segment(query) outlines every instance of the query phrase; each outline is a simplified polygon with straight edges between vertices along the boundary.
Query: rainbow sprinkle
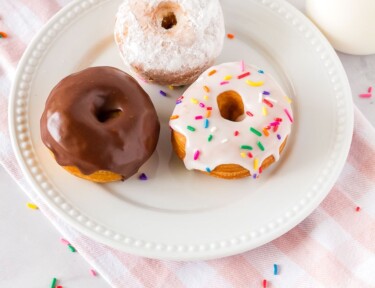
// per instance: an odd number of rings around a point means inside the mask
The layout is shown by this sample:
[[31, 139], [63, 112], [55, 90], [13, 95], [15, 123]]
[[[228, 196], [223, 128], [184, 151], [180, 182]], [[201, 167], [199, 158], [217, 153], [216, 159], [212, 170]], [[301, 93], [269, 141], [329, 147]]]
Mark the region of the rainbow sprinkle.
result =
[[163, 96], [167, 96], [167, 93], [162, 90], [160, 90], [159, 93]]
[[61, 243], [62, 243], [66, 245], [69, 245], [70, 243], [70, 242], [63, 238], [60, 239]]
[[276, 264], [273, 265], [274, 269], [274, 275], [278, 275], [278, 265]]
[[258, 87], [264, 85], [264, 81], [257, 81], [257, 82], [249, 80], [246, 80], [246, 83], [251, 86], [254, 87]]
[[244, 73], [240, 75], [237, 76], [237, 79], [242, 79], [250, 75], [252, 73], [249, 72], [245, 72], [247, 73]]
[[368, 89], [368, 93], [372, 93], [373, 87], [371, 85]]
[[204, 121], [204, 128], [208, 128], [209, 126], [209, 121], [210, 120], [206, 119]]
[[260, 74], [264, 74], [264, 71], [262, 70], [258, 70], [259, 75]]
[[204, 100], [208, 100], [209, 99], [208, 95], [205, 95], [203, 96]]
[[53, 278], [50, 286], [52, 288], [56, 288], [56, 286], [57, 278]]
[[266, 96], [269, 96], [270, 94], [271, 93], [267, 91], [263, 91], [262, 94]]
[[75, 251], [76, 253], [76, 249], [70, 244], [67, 245], [70, 251], [74, 253]]
[[246, 111], [246, 114], [251, 117], [255, 116], [249, 111]]
[[195, 116], [195, 120], [199, 120], [203, 119], [203, 116], [199, 115], [200, 116]]
[[252, 126], [250, 129], [251, 132], [260, 137], [261, 135], [262, 137], [262, 133], [254, 128]]
[[210, 173], [211, 171], [211, 170], [208, 166], [206, 169], [206, 172]]
[[193, 98], [190, 99], [191, 103], [196, 104], [200, 103], [199, 102], [197, 99]]
[[214, 75], [217, 71], [215, 70], [211, 70], [208, 74], [208, 76], [210, 76]]
[[145, 173], [141, 173], [138, 178], [140, 179], [138, 180], [145, 181], [148, 179], [148, 178], [146, 174]]
[[239, 131], [235, 131], [234, 134], [234, 136], [238, 136], [240, 134]]
[[372, 97], [372, 94], [370, 93], [363, 93], [365, 94], [360, 94], [359, 97], [364, 98], [368, 98]]
[[220, 82], [220, 85], [224, 85], [229, 84], [229, 81], [224, 81]]
[[264, 106], [262, 108], [262, 112], [264, 116], [267, 116], [268, 114], [267, 108]]
[[264, 135], [267, 137], [269, 136], [269, 134], [268, 129], [264, 128], [263, 127], [263, 131], [262, 129]]
[[211, 133], [208, 138], [208, 142], [211, 142], [213, 138], [213, 135]]
[[7, 38], [8, 37], [7, 33], [1, 31], [0, 34], [0, 38]]
[[191, 126], [187, 126], [187, 129], [193, 132], [197, 130], [195, 128]]
[[224, 78], [224, 80], [231, 80], [232, 79], [232, 75], [226, 75]]
[[284, 97], [284, 98], [290, 105], [292, 102], [291, 98], [290, 98], [287, 96]]
[[168, 87], [170, 90], [174, 90], [174, 86], [170, 85], [168, 85]]
[[258, 158], [255, 158], [254, 161], [253, 166], [254, 164], [254, 170], [258, 170], [259, 165], [259, 161]]
[[241, 145], [241, 147], [239, 148], [246, 150], [253, 150], [253, 147], [248, 145]]
[[267, 99], [263, 99], [263, 103], [264, 103], [271, 108], [273, 108], [274, 105], [268, 100]]
[[213, 133], [217, 130], [217, 126], [216, 128], [215, 126], [211, 128], [211, 132]]
[[293, 123], [293, 119], [290, 113], [289, 113], [288, 109], [285, 108], [284, 111], [288, 117], [291, 123]]
[[263, 144], [259, 141], [258, 140], [257, 145], [261, 151], [264, 151], [265, 150]]
[[207, 93], [211, 92], [210, 91], [209, 87], [205, 86], [203, 86], [204, 91]]
[[358, 206], [356, 208], [356, 212], [359, 212], [361, 208]]
[[38, 210], [39, 209], [37, 205], [29, 202], [27, 203], [27, 207], [34, 210]]
[[196, 150], [195, 154], [194, 152], [194, 160], [198, 160], [198, 159], [200, 155], [200, 151], [199, 150]]
[[92, 276], [97, 276], [97, 272], [93, 269], [90, 269], [90, 272]]
[[172, 115], [170, 118], [170, 120], [174, 120], [179, 118], [179, 115]]
[[256, 179], [257, 178], [257, 174], [256, 173], [253, 175], [253, 179]]
[[227, 34], [228, 39], [234, 39], [234, 35], [230, 33]]
[[282, 135], [278, 134], [277, 135], [278, 140], [281, 140], [281, 136]]
[[263, 288], [267, 288], [267, 281], [265, 278], [262, 282]]
[[251, 152], [248, 152], [247, 155], [249, 158], [253, 158], [253, 156]]
[[207, 110], [206, 114], [206, 118], [209, 118], [211, 115], [211, 110]]
[[205, 105], [204, 103], [200, 103], [199, 105], [202, 109], [203, 107], [204, 109]]

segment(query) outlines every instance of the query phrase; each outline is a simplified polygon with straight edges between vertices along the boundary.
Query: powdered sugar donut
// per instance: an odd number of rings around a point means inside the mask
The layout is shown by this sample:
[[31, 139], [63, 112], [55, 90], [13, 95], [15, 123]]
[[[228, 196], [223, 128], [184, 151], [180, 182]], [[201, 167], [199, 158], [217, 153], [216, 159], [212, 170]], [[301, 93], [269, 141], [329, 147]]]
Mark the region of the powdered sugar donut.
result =
[[157, 83], [178, 86], [192, 83], [202, 72], [212, 65], [214, 60], [222, 50], [224, 38], [224, 20], [219, 0], [125, 0], [118, 10], [115, 28], [115, 39], [125, 63], [129, 66], [145, 80]]
[[263, 71], [251, 66], [236, 62], [222, 64], [211, 68], [204, 72], [185, 92], [178, 100], [170, 121], [170, 126], [172, 130], [172, 144], [177, 154], [184, 162], [187, 169], [194, 169], [208, 172], [214, 176], [230, 179], [239, 178], [251, 175], [255, 178], [267, 167], [279, 159], [280, 154], [285, 146], [293, 121], [290, 99], [272, 77]]

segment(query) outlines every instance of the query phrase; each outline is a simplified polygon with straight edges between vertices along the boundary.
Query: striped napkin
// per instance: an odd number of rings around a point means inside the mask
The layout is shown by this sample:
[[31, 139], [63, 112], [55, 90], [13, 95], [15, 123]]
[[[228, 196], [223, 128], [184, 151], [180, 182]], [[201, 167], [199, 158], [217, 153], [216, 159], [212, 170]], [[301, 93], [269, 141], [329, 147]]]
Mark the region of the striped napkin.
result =
[[9, 91], [16, 66], [24, 50], [38, 29], [63, 5], [70, 0], [1, 0], [0, 5], [0, 31], [7, 32], [8, 38], [0, 38], [0, 162], [65, 238], [69, 240], [86, 260], [114, 287], [155, 287], [172, 288], [187, 287], [191, 288], [206, 287], [299, 287], [356, 287], [360, 288], [375, 287], [375, 130], [356, 108], [354, 136], [348, 160], [338, 181], [328, 196], [314, 212], [298, 226], [281, 237], [257, 249], [238, 255], [217, 260], [181, 262], [153, 260], [130, 255], [113, 249], [89, 239], [69, 226], [60, 219], [43, 203], [27, 183], [18, 166], [11, 146], [7, 124]]

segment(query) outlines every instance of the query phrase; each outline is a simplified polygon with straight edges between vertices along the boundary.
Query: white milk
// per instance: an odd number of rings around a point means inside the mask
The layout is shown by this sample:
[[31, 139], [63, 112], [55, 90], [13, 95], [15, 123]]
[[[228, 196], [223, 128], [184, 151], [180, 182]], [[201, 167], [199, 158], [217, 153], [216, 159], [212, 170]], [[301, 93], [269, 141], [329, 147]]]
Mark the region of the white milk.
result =
[[336, 49], [345, 53], [359, 55], [375, 54], [375, 0], [306, 0], [306, 13], [310, 18], [321, 30]]

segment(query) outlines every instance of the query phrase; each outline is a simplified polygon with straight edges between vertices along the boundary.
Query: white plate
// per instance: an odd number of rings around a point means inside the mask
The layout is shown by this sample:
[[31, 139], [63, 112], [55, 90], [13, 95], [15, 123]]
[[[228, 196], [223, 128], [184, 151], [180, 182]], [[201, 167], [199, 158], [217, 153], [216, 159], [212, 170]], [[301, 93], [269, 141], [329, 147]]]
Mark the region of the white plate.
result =
[[231, 181], [212, 178], [202, 174], [186, 171], [171, 149], [168, 121], [176, 98], [183, 90], [168, 91], [170, 97], [161, 97], [158, 86], [144, 85], [157, 108], [162, 126], [159, 144], [155, 153], [141, 170], [149, 176], [149, 181], [141, 181], [134, 177], [123, 183], [99, 185], [76, 178], [67, 173], [55, 163], [40, 140], [39, 122], [46, 98], [54, 85], [66, 75], [89, 66], [108, 65], [124, 68], [112, 39], [114, 16], [120, 0], [81, 0], [72, 2], [49, 21], [27, 49], [18, 68], [10, 101], [10, 129], [14, 147], [19, 163], [31, 184], [48, 205], [62, 218], [83, 233], [98, 241], [127, 252], [154, 258], [187, 260], [192, 259], [207, 259], [231, 255], [257, 247], [274, 239], [292, 228], [312, 212], [327, 194], [337, 178], [345, 162], [351, 141], [353, 122], [352, 98], [346, 75], [333, 49], [313, 25], [301, 13], [282, 0], [222, 1], [226, 22], [227, 31], [236, 35], [234, 40], [226, 40], [224, 51], [217, 62], [244, 60], [272, 73], [294, 100], [293, 105], [296, 122], [281, 161], [266, 170], [259, 180], [247, 179]]

